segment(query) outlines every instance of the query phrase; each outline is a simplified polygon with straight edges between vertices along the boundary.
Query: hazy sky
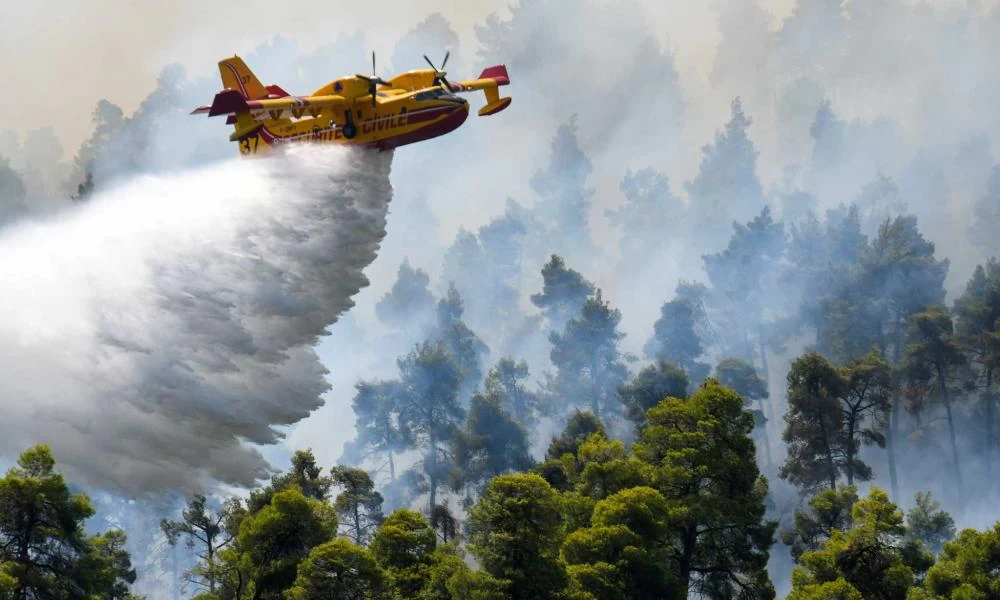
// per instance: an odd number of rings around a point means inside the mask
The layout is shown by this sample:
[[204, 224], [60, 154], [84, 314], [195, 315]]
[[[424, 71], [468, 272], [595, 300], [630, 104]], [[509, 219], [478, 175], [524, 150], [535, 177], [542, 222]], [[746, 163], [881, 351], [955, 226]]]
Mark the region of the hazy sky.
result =
[[[4, 3], [5, 18], [0, 23], [0, 62], [4, 63], [5, 91], [0, 97], [0, 129], [10, 128], [22, 133], [39, 126], [54, 125], [70, 155], [91, 130], [90, 114], [97, 101], [104, 97], [122, 106], [129, 115], [154, 86], [157, 73], [168, 63], [181, 63], [191, 76], [214, 74], [217, 60], [232, 53], [248, 53], [256, 46], [278, 34], [292, 38], [308, 49], [343, 34], [363, 30], [369, 45], [388, 58], [394, 40], [432, 12], [442, 12], [462, 38], [467, 51], [475, 45], [473, 24], [481, 23], [490, 13], [507, 14], [507, 2], [468, 0], [338, 2], [303, 0], [290, 9], [270, 0], [178, 0], [170, 3], [129, 0], [41, 0]], [[665, 2], [643, 2], [662, 39], [674, 51], [683, 85], [692, 90], [704, 85], [718, 39], [713, 7], [723, 3], [712, 1], [674, 0]], [[794, 0], [767, 0], [761, 3], [776, 16], [787, 15]], [[359, 70], [368, 58], [358, 56]], [[341, 74], [330, 73], [330, 80]]]

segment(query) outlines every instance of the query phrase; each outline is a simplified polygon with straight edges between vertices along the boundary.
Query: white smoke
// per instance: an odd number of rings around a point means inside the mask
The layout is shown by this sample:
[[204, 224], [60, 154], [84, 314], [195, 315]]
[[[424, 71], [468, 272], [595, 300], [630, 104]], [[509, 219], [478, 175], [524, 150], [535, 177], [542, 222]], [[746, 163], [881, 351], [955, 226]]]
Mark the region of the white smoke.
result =
[[51, 220], [20, 225], [0, 231], [0, 403], [5, 425], [0, 450], [9, 456], [34, 443], [48, 443], [73, 481], [137, 495], [167, 490], [190, 491], [217, 482], [246, 486], [269, 472], [269, 466], [252, 444], [270, 444], [282, 438], [276, 427], [298, 422], [323, 403], [327, 374], [312, 348], [328, 326], [353, 305], [352, 296], [369, 283], [362, 270], [373, 261], [383, 236], [391, 190], [389, 179], [392, 154], [304, 146], [272, 159], [229, 162], [194, 171], [133, 180]]

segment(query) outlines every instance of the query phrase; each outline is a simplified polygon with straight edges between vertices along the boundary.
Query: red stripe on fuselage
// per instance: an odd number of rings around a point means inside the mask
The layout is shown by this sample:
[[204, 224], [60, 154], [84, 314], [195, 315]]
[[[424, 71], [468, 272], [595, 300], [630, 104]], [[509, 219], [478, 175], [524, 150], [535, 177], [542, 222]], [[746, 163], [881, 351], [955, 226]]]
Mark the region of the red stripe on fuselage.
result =
[[[436, 107], [406, 114], [406, 121], [397, 126], [401, 126], [437, 120], [415, 131], [388, 137], [381, 140], [359, 144], [344, 140], [344, 143], [361, 146], [371, 146], [385, 150], [437, 137], [453, 131], [463, 124], [468, 116], [468, 105]], [[298, 142], [343, 140], [342, 131], [340, 127], [290, 136], [277, 136], [265, 127], [260, 130], [261, 139], [269, 145], [278, 145]], [[370, 120], [364, 122], [370, 127], [376, 122], [393, 118], [399, 119], [405, 115], [393, 115]]]

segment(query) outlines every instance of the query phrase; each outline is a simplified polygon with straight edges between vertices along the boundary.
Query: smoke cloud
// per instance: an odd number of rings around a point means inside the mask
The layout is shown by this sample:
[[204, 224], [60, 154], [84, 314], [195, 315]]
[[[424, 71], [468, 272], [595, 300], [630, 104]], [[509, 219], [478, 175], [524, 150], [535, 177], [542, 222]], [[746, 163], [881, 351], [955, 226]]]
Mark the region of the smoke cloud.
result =
[[392, 154], [304, 146], [274, 159], [230, 162], [167, 176], [136, 178], [50, 220], [22, 223], [0, 232], [0, 282], [0, 372], [5, 373], [0, 399], [6, 425], [2, 451], [10, 456], [31, 443], [48, 443], [75, 482], [140, 495], [166, 490], [189, 491], [217, 482], [248, 486], [271, 469], [254, 445], [275, 443], [284, 436], [280, 427], [298, 422], [319, 406], [329, 385], [313, 347], [329, 325], [354, 304], [351, 297], [369, 282], [361, 271], [373, 261], [385, 232]]

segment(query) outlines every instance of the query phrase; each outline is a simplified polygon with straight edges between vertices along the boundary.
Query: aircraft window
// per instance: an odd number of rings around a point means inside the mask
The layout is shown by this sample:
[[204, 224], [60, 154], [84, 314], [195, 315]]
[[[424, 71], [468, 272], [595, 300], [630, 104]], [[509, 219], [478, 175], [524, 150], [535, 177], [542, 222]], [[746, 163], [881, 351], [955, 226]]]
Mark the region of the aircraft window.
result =
[[416, 101], [427, 100], [437, 98], [446, 93], [445, 89], [439, 88], [435, 89], [418, 93], [414, 98]]

